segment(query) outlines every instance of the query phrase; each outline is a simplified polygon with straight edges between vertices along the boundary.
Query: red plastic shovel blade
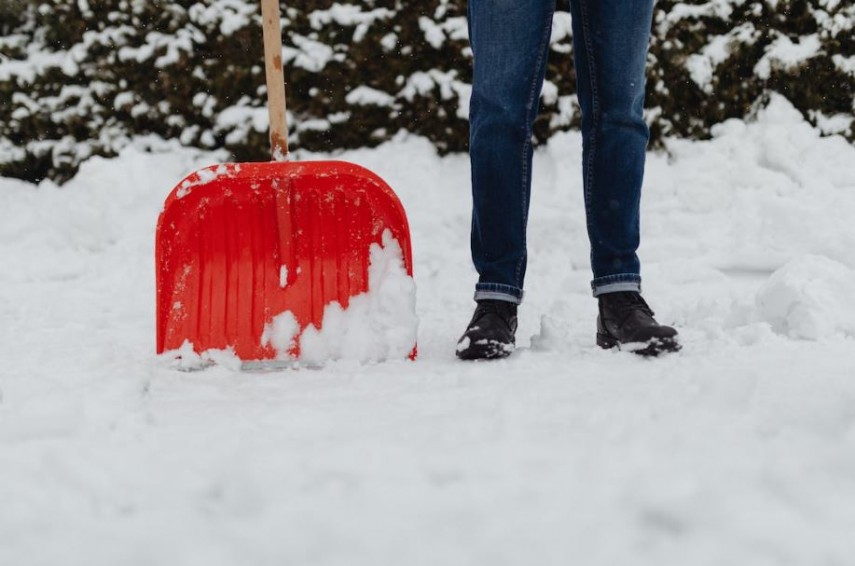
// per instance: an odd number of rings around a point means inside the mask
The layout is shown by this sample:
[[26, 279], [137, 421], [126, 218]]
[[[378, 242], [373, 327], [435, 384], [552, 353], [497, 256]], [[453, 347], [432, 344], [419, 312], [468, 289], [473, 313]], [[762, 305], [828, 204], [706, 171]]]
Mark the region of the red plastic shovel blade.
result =
[[302, 329], [312, 323], [320, 329], [325, 306], [335, 300], [346, 309], [351, 297], [367, 291], [370, 244], [381, 242], [384, 231], [389, 230], [401, 247], [406, 272], [412, 277], [412, 258], [409, 228], [402, 204], [389, 186], [377, 175], [353, 163], [329, 161], [228, 164], [210, 167], [191, 174], [174, 188], [166, 201], [158, 223], [156, 246], [157, 282], [157, 353], [178, 349], [188, 340], [197, 352], [231, 347], [242, 361], [273, 359], [278, 354], [261, 340], [265, 325], [282, 312], [291, 311]]

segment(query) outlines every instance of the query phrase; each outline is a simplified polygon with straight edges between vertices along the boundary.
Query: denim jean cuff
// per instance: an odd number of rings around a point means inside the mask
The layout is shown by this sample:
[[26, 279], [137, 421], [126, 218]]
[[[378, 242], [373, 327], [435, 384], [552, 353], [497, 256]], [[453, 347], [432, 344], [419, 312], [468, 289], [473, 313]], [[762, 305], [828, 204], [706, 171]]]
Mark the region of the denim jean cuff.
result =
[[477, 283], [474, 298], [476, 301], [481, 300], [498, 300], [510, 302], [517, 304], [521, 304], [524, 294], [523, 290], [512, 286], [494, 283]]
[[594, 279], [591, 283], [594, 297], [609, 293], [630, 291], [641, 292], [641, 277], [637, 274], [618, 274], [601, 277]]

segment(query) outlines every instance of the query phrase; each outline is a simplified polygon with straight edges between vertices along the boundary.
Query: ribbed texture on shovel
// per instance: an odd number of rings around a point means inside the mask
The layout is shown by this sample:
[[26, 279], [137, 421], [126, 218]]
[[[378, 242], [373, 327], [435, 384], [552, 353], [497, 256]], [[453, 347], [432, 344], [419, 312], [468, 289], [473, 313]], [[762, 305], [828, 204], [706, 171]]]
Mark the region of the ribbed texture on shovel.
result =
[[[369, 245], [381, 242], [383, 232], [389, 229], [402, 247], [407, 273], [413, 274], [409, 231], [402, 206], [390, 188], [376, 175], [356, 165], [342, 162], [307, 162], [222, 165], [198, 171], [177, 185], [167, 200], [158, 225], [157, 242], [157, 353], [179, 348], [186, 340], [192, 343], [196, 352], [232, 347], [241, 360], [269, 360], [277, 355], [271, 346], [262, 343], [263, 330], [273, 317], [287, 310], [293, 313], [302, 329], [311, 323], [320, 329], [326, 304], [336, 301], [346, 308], [352, 296], [368, 291]], [[299, 344], [290, 353], [298, 354]]]

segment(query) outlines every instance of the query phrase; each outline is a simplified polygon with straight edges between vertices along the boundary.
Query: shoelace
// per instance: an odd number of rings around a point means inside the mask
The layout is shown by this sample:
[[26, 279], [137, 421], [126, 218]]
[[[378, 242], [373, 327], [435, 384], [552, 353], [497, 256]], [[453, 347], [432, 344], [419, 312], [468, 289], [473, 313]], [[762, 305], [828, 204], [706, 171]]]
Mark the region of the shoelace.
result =
[[628, 310], [638, 310], [647, 314], [652, 317], [656, 315], [640, 294], [628, 292], [625, 293], [615, 293], [616, 297], [619, 297], [621, 302], [626, 306]]
[[474, 321], [480, 320], [483, 317], [488, 314], [497, 314], [510, 328], [510, 321], [515, 315], [514, 309], [512, 303], [501, 301], [482, 301], [478, 303], [475, 314]]

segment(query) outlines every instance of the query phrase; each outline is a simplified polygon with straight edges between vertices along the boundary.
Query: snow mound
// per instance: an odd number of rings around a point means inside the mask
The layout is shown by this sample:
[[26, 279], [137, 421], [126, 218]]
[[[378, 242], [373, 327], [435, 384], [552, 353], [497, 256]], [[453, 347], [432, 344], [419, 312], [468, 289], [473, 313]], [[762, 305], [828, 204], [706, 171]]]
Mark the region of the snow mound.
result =
[[277, 352], [277, 358], [282, 359], [288, 359], [288, 353], [294, 344], [296, 339], [299, 334], [299, 324], [292, 312], [286, 311], [274, 317], [272, 321], [266, 325], [262, 337], [262, 344], [272, 346]]
[[806, 255], [791, 261], [772, 274], [769, 279], [757, 292], [756, 303], [761, 319], [769, 323], [775, 332], [797, 339], [817, 340], [841, 333], [847, 336], [855, 336], [855, 303], [852, 298], [855, 287], [855, 270], [824, 256]]
[[160, 362], [166, 367], [181, 371], [194, 371], [201, 370], [213, 365], [224, 367], [233, 371], [241, 370], [242, 363], [232, 348], [222, 349], [212, 349], [196, 354], [193, 344], [187, 339], [180, 348], [165, 352], [159, 356]]
[[[343, 309], [337, 301], [326, 305], [321, 330], [310, 324], [299, 337], [300, 349], [299, 361], [311, 366], [320, 365], [329, 360], [347, 360], [367, 363], [395, 359], [405, 359], [412, 351], [416, 343], [418, 324], [416, 312], [416, 290], [414, 282], [405, 269], [401, 247], [388, 230], [382, 236], [382, 245], [374, 244], [370, 247], [369, 291], [351, 298], [347, 309]], [[274, 345], [279, 359], [287, 359], [290, 346], [296, 336], [295, 322], [288, 312], [279, 315], [265, 333], [265, 342]], [[277, 326], [276, 322], [284, 317], [285, 321]]]

